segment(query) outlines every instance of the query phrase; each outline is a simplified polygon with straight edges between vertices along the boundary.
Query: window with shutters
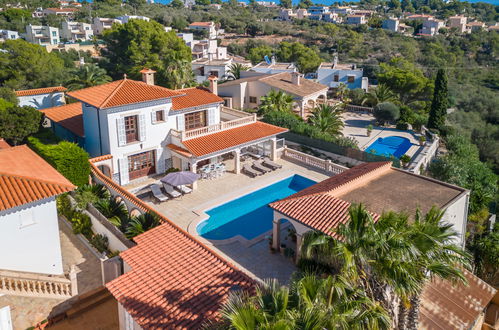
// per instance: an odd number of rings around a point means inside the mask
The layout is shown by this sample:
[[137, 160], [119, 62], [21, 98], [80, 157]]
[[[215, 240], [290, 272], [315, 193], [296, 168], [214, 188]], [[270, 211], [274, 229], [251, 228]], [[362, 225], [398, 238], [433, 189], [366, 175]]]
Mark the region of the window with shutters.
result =
[[125, 126], [126, 139], [126, 143], [131, 143], [139, 140], [138, 129], [138, 117], [139, 116], [135, 115], [133, 116], [129, 116], [124, 118]]
[[156, 122], [164, 122], [165, 120], [164, 116], [164, 112], [163, 110], [159, 110], [155, 112]]
[[155, 167], [155, 150], [141, 153], [134, 155], [128, 157], [128, 162], [129, 180], [131, 180], [148, 175], [154, 174], [156, 170]]
[[257, 97], [253, 96], [249, 96], [249, 102], [252, 103], [256, 104], [257, 102]]
[[207, 126], [206, 117], [206, 111], [199, 111], [197, 112], [185, 114], [185, 130], [190, 130]]

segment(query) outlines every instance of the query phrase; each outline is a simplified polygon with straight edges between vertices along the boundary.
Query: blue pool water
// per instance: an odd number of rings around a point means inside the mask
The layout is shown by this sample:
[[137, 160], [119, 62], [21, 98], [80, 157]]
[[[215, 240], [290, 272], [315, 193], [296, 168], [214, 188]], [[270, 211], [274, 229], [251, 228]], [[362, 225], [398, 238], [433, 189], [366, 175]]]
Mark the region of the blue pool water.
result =
[[197, 231], [203, 238], [214, 240], [228, 239], [236, 235], [240, 235], [249, 240], [250, 240], [272, 229], [272, 225], [273, 213], [268, 204], [286, 197], [317, 183], [312, 180], [306, 178], [299, 175], [294, 175], [286, 179], [275, 183], [252, 193], [248, 194], [205, 212], [211, 217], [197, 225]]
[[412, 145], [409, 139], [403, 137], [397, 136], [389, 136], [391, 137], [379, 138], [368, 147], [364, 150], [367, 152], [378, 155], [385, 156], [389, 157], [393, 155], [394, 157], [399, 158], [407, 152]]

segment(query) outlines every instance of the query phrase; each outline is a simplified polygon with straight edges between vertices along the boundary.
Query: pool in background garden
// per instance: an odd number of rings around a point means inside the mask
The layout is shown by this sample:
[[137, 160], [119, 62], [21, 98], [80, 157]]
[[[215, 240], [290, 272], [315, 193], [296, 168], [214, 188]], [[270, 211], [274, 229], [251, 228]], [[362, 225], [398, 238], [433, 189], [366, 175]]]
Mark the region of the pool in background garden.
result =
[[366, 148], [365, 151], [374, 154], [389, 157], [393, 156], [399, 158], [403, 155], [409, 150], [412, 145], [409, 139], [399, 136], [387, 136], [389, 137], [379, 138]]

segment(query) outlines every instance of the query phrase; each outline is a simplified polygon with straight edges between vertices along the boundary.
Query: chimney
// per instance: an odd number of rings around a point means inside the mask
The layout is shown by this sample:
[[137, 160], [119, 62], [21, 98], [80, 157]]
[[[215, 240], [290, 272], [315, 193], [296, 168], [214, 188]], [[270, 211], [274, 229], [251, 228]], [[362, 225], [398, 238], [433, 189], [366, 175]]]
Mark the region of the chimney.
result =
[[139, 72], [142, 74], [142, 81], [147, 84], [150, 85], [154, 85], [154, 75], [156, 72], [156, 71], [146, 68], [145, 68]]
[[210, 75], [208, 78], [209, 82], [209, 88], [212, 93], [218, 96], [218, 85], [217, 80], [218, 82], [218, 77], [214, 75]]
[[333, 68], [335, 68], [337, 66], [338, 62], [338, 56], [336, 55], [334, 55], [333, 64]]
[[295, 71], [291, 73], [292, 83], [294, 85], [300, 85], [300, 81], [301, 75], [299, 72]]

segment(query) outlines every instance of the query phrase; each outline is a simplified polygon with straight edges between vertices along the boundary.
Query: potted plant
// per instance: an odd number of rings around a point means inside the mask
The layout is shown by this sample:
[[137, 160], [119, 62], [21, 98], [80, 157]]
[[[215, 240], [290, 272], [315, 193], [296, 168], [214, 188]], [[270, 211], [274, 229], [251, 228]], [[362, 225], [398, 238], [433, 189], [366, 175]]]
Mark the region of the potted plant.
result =
[[288, 236], [286, 237], [291, 238], [291, 241], [295, 243], [296, 243], [297, 239], [296, 234], [296, 230], [293, 228], [288, 228]]
[[422, 147], [424, 145], [426, 141], [426, 137], [423, 135], [422, 134], [419, 138], [419, 142]]
[[366, 127], [367, 135], [369, 138], [371, 134], [373, 129], [373, 127], [371, 124]]
[[411, 159], [411, 157], [405, 154], [404, 155], [400, 157], [400, 161], [401, 161], [403, 166], [406, 167], [409, 163]]
[[272, 235], [266, 237], [269, 245], [269, 250], [270, 248], [271, 253], [275, 253], [276, 251], [273, 246], [273, 234], [270, 234]]
[[293, 249], [288, 247], [284, 249], [284, 254], [283, 254], [286, 258], [290, 258], [294, 260], [295, 255], [295, 251]]

